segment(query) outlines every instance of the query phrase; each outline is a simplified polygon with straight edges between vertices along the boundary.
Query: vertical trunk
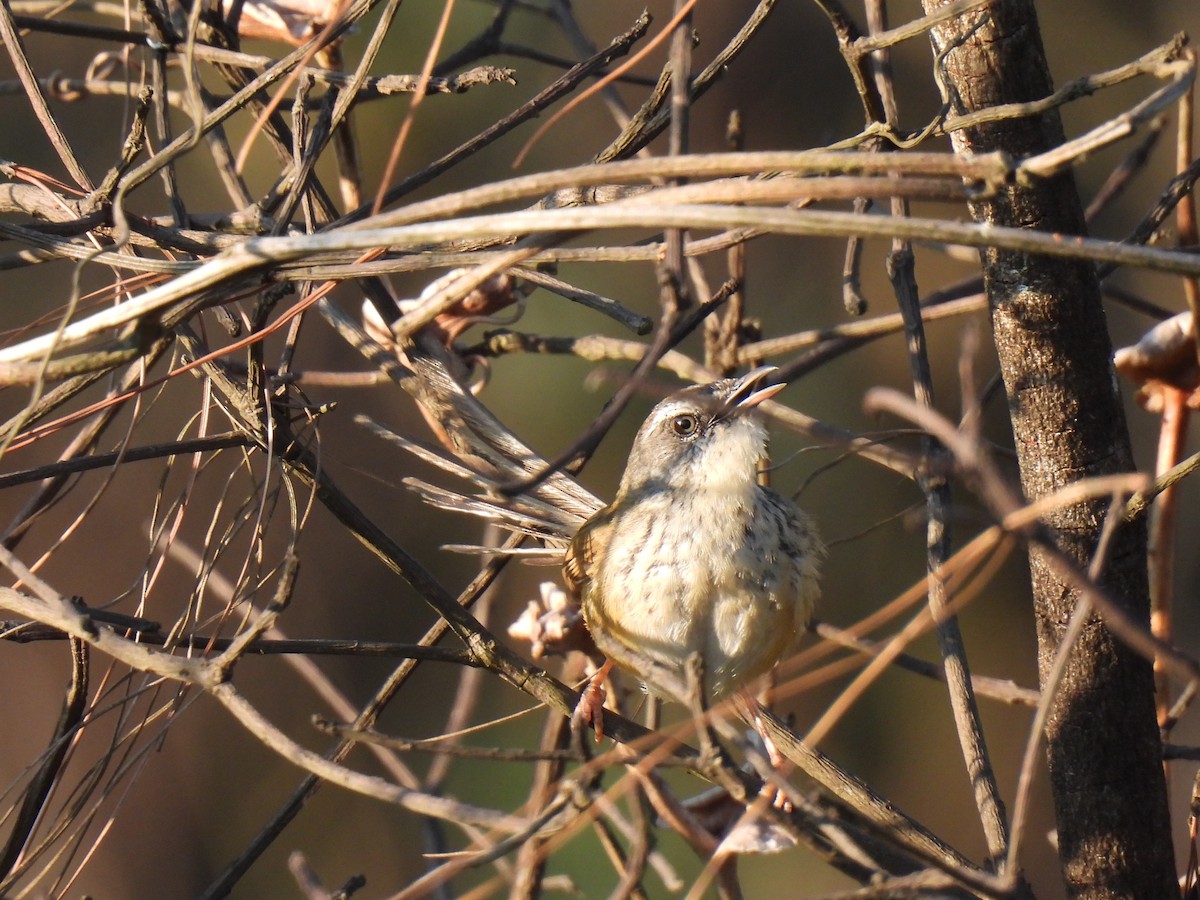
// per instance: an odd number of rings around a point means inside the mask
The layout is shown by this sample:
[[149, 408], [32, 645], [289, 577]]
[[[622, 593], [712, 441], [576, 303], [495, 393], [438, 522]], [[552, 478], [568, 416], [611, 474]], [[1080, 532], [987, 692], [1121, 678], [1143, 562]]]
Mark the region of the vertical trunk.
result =
[[[1095, 617], [1085, 627], [1053, 703], [1046, 734], [1063, 872], [1071, 897], [1177, 897], [1159, 737], [1155, 721], [1151, 664], [1115, 639]], [[1128, 470], [1132, 464], [1127, 429], [1111, 372], [1111, 347], [1093, 266], [1005, 251], [989, 250], [982, 254], [995, 343], [1000, 359], [1025, 495], [1034, 500], [1078, 479]], [[957, 44], [944, 60], [957, 113], [1042, 98], [1052, 91], [1032, 0], [1001, 0], [986, 7], [987, 20], [972, 33], [984, 12], [971, 12], [934, 31], [936, 50]], [[973, 205], [976, 221], [1082, 235], [1086, 229], [1073, 177], [1067, 175], [1028, 186], [1012, 186], [995, 198]], [[1062, 125], [1056, 113], [990, 123], [953, 135], [956, 149], [965, 153], [1003, 150], [1018, 158], [1042, 152], [1063, 142]], [[1045, 679], [1078, 598], [1036, 552], [1031, 559], [1040, 670]], [[1116, 539], [1103, 584], [1139, 621], [1148, 621], [1144, 528], [1126, 528]], [[1096, 544], [1106, 504], [1094, 502], [1061, 510], [1051, 522], [1062, 549], [1085, 567]], [[924, 0], [928, 12], [942, 5], [942, 0]]]

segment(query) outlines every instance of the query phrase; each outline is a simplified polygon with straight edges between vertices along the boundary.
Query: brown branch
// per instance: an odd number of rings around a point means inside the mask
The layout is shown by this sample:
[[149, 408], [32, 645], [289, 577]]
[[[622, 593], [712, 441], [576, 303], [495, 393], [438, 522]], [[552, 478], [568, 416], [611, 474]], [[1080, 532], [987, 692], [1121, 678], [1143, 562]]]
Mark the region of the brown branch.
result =
[[[1149, 661], [1112, 634], [1112, 616], [1086, 628], [1054, 698], [1047, 724], [1047, 743], [1063, 871], [1069, 893], [1168, 896], [1177, 890]], [[1112, 350], [1103, 320], [1098, 282], [1093, 267], [994, 248], [982, 254], [995, 341], [1008, 394], [1023, 487], [1028, 498], [1038, 499], [1081, 477], [1128, 471], [1132, 466], [1128, 434], [1110, 373]], [[1033, 4], [1024, 0], [989, 5], [987, 21], [953, 21], [933, 31], [935, 47], [960, 43], [945, 56], [946, 72], [961, 105], [954, 113], [973, 114], [999, 104], [1053, 95]], [[1030, 553], [1041, 675], [1047, 678], [1081, 591], [1062, 574], [1061, 559], [1085, 564], [1103, 527], [1104, 505], [1094, 502], [1050, 512], [1048, 523], [1055, 532], [1054, 553], [1041, 544]], [[1005, 188], [994, 197], [971, 204], [977, 221], [1000, 227], [1027, 223], [1068, 235], [1084, 234], [1083, 212], [1071, 177], [1062, 176]], [[965, 153], [1005, 150], [1017, 157], [1033, 157], [1064, 143], [1059, 116], [1051, 110], [1036, 118], [986, 122], [952, 133], [956, 149]], [[1120, 531], [1102, 584], [1120, 612], [1137, 628], [1148, 620], [1144, 529], [1131, 526]], [[927, 11], [944, 4], [926, 0]]]

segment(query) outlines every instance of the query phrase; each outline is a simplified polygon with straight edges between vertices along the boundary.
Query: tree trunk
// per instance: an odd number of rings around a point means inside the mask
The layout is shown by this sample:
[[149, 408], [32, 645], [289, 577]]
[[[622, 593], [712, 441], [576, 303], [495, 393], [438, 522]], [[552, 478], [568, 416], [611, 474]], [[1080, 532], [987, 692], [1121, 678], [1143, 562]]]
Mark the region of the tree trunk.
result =
[[[1095, 616], [1085, 626], [1052, 704], [1046, 734], [1063, 874], [1071, 897], [1165, 898], [1178, 895], [1159, 737], [1155, 719], [1151, 663], [1118, 641]], [[1113, 378], [1110, 343], [1094, 266], [1038, 256], [988, 249], [982, 255], [994, 337], [1006, 387], [1024, 494], [1032, 501], [1081, 478], [1125, 471], [1132, 468], [1128, 432]], [[975, 31], [983, 12], [972, 12], [934, 30], [935, 50], [958, 44], [945, 58], [956, 113], [1042, 98], [1053, 92], [1032, 0], [1002, 0], [986, 7], [987, 20]], [[1086, 233], [1074, 178], [1069, 174], [1028, 186], [1014, 186], [971, 208], [976, 221], [1072, 234]], [[1049, 150], [1064, 141], [1058, 114], [988, 123], [953, 135], [957, 151], [978, 153], [1001, 150], [1019, 158]], [[1037, 627], [1039, 668], [1044, 683], [1079, 597], [1035, 550], [1030, 561]], [[1149, 622], [1145, 532], [1141, 526], [1122, 529], [1115, 542], [1101, 583], [1139, 621]], [[1107, 504], [1100, 502], [1063, 509], [1050, 520], [1062, 550], [1086, 567], [1097, 541]], [[927, 12], [943, 5], [942, 0], [924, 0]]]

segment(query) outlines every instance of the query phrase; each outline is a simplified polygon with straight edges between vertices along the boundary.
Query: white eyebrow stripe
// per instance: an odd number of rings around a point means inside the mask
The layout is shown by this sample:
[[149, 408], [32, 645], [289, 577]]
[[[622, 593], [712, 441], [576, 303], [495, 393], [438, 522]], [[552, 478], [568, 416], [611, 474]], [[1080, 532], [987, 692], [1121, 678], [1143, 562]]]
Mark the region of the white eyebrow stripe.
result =
[[651, 428], [657, 427], [668, 420], [682, 414], [700, 415], [701, 411], [695, 402], [685, 399], [665, 401], [653, 410], [651, 415], [647, 421], [647, 426]]

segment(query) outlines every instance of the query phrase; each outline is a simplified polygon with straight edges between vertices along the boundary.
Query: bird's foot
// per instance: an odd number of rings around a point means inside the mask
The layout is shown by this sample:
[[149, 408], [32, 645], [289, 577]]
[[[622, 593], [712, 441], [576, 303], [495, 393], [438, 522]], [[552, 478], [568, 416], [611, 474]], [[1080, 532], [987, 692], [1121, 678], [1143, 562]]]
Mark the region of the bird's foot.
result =
[[[755, 715], [754, 720], [755, 730], [762, 742], [773, 772], [778, 772], [784, 764], [784, 758], [777, 746], [766, 730], [760, 715]], [[786, 793], [783, 789], [772, 784], [768, 781], [763, 784], [763, 793], [771, 797], [772, 806], [784, 813], [789, 813], [793, 812], [793, 806]]]
[[612, 660], [607, 660], [589, 679], [581, 694], [571, 718], [572, 728], [581, 727], [591, 727], [595, 733], [595, 739], [598, 744], [604, 737], [603, 720], [603, 711], [606, 698], [606, 693], [603, 685], [613, 665]]
[[[744, 707], [745, 713], [761, 743], [762, 748], [773, 771], [780, 771], [785, 763], [785, 759], [768, 732], [762, 713], [763, 709], [750, 692], [741, 692], [737, 698]], [[793, 807], [784, 790], [767, 781], [763, 784], [762, 793], [770, 797], [772, 806], [784, 813], [793, 812]]]

